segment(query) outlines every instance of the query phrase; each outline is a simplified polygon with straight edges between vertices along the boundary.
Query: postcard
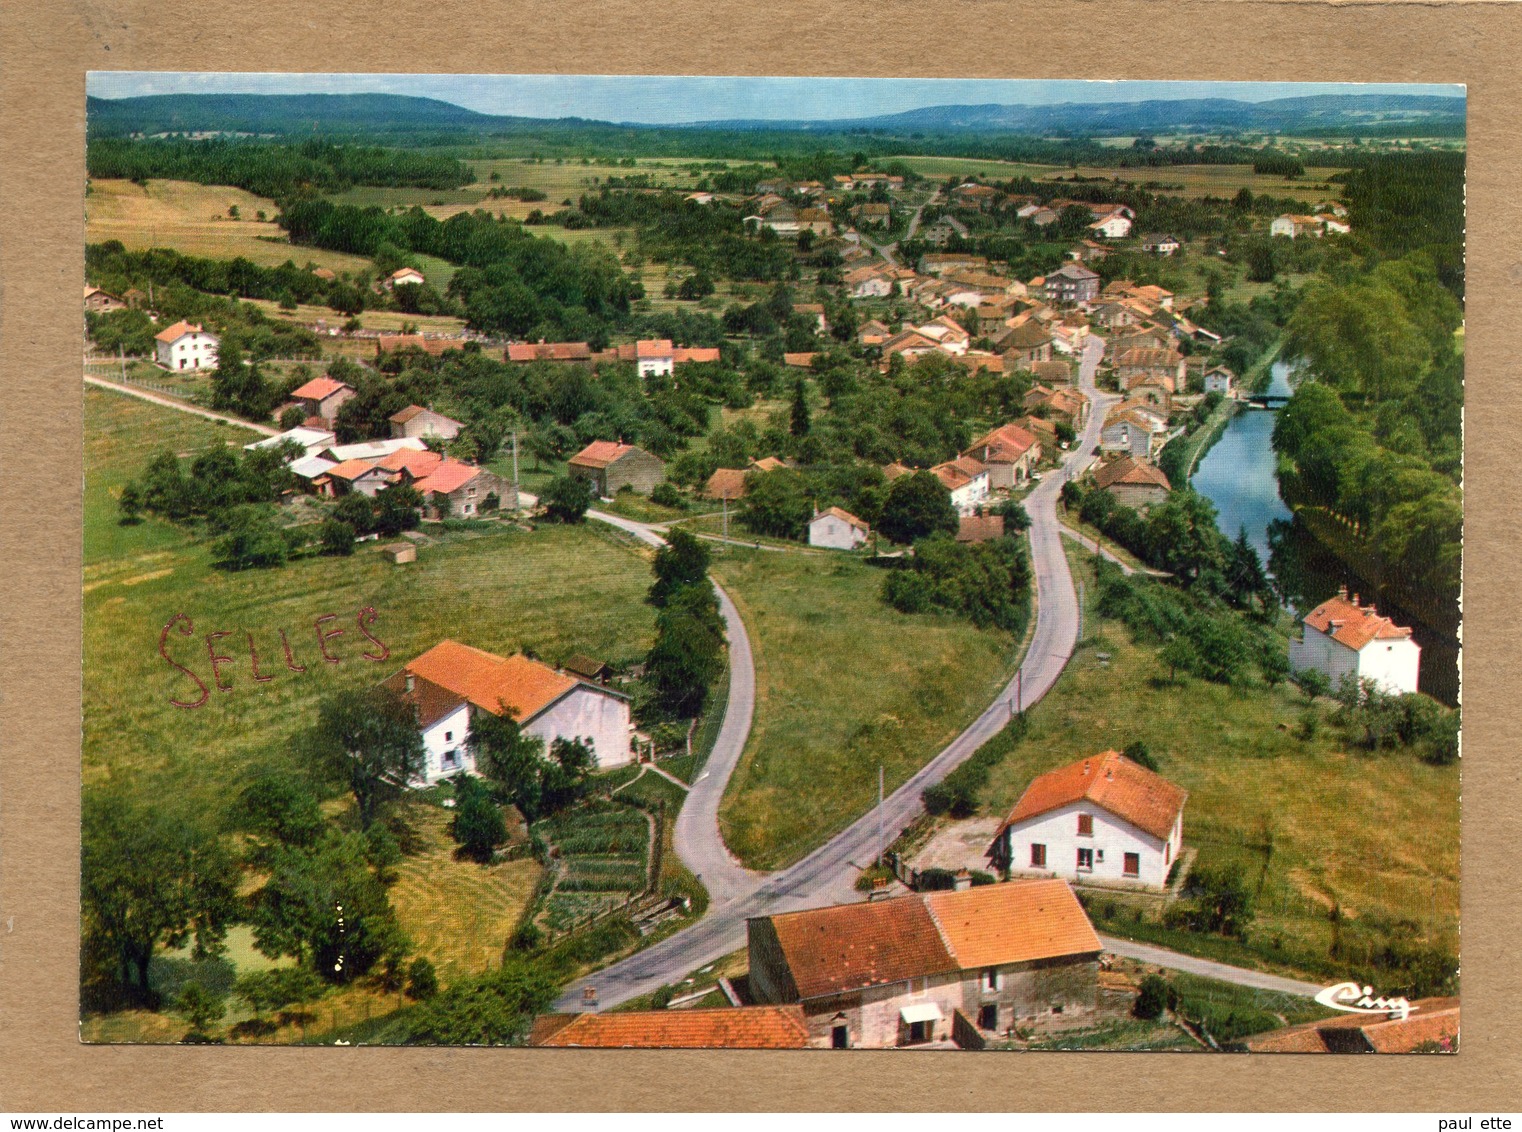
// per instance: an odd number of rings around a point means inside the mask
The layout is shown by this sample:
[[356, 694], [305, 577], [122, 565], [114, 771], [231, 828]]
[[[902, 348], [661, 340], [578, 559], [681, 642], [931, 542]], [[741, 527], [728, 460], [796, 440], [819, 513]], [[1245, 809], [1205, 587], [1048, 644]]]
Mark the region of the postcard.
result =
[[1466, 112], [1463, 86], [1296, 83], [101, 72], [89, 75], [84, 294], [84, 677], [80, 1031], [82, 1042], [738, 1049], [1451, 1053], [1458, 1050], [1460, 606]]

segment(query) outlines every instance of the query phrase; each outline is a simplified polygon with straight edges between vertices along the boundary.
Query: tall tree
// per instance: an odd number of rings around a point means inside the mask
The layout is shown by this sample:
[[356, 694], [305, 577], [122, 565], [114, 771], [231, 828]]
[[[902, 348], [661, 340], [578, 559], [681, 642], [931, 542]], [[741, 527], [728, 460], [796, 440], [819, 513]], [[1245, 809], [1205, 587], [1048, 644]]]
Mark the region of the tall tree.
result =
[[352, 791], [357, 805], [362, 828], [370, 827], [383, 804], [399, 795], [413, 781], [422, 775], [425, 763], [425, 751], [412, 706], [385, 689], [375, 688], [339, 693], [319, 706], [317, 722], [307, 739], [312, 754]]
[[958, 529], [958, 517], [945, 487], [932, 473], [920, 471], [895, 480], [888, 486], [878, 527], [883, 535], [896, 543], [911, 544], [938, 531], [953, 533]]
[[138, 1003], [153, 1005], [148, 969], [156, 947], [179, 947], [193, 939], [197, 954], [216, 954], [239, 907], [237, 896], [239, 875], [234, 858], [199, 815], [181, 812], [164, 800], [151, 804], [115, 789], [88, 792], [83, 806], [81, 892], [83, 931], [87, 953], [110, 967], [118, 984]]
[[801, 375], [795, 381], [790, 412], [790, 432], [792, 436], [799, 438], [809, 435], [811, 426], [810, 412], [808, 405], [805, 379]]
[[674, 594], [687, 585], [706, 584], [707, 572], [712, 558], [708, 544], [683, 528], [677, 526], [668, 533], [666, 545], [657, 550], [651, 567], [655, 577], [648, 594], [649, 603], [658, 607], [664, 607]]
[[515, 710], [503, 704], [497, 713], [476, 711], [471, 723], [467, 743], [474, 757], [477, 770], [494, 784], [503, 799], [517, 806], [526, 816], [533, 818], [540, 812], [541, 792], [541, 772], [544, 761], [544, 743], [542, 739], [524, 732], [517, 720]]

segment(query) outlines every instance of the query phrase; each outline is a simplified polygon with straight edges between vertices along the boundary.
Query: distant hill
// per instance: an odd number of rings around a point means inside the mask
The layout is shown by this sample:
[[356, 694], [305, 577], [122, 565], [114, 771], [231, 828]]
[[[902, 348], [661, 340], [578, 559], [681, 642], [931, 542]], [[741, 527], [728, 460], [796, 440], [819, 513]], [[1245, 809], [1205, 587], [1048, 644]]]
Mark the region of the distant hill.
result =
[[425, 131], [476, 131], [504, 121], [439, 100], [391, 94], [365, 93], [328, 95], [172, 94], [115, 99], [87, 98], [87, 120], [90, 132], [98, 136], [144, 133], [216, 131], [283, 134], [386, 133]]
[[961, 133], [1076, 134], [1095, 136], [1191, 131], [1303, 132], [1319, 128], [1343, 129], [1400, 123], [1452, 125], [1464, 122], [1466, 99], [1457, 97], [1368, 94], [1364, 95], [1321, 95], [1253, 102], [1218, 98], [1099, 103], [1068, 103], [1045, 105], [954, 105], [927, 107], [896, 114], [846, 120], [838, 119], [782, 123], [774, 120], [740, 120], [690, 123], [690, 128], [729, 129], [777, 129], [789, 127], [814, 131], [861, 129], [898, 133], [918, 131], [953, 131]]
[[915, 134], [1117, 136], [1154, 133], [1244, 131], [1272, 133], [1390, 129], [1405, 124], [1450, 135], [1463, 132], [1465, 98], [1382, 94], [1320, 95], [1253, 102], [1217, 98], [1039, 105], [954, 105], [927, 107], [896, 114], [852, 119], [806, 120], [747, 119], [693, 122], [674, 127], [568, 119], [552, 120], [482, 114], [441, 100], [391, 94], [366, 93], [341, 95], [179, 94], [112, 99], [88, 98], [88, 129], [93, 136], [221, 131], [288, 135], [369, 135], [437, 133], [476, 135], [520, 133], [551, 128], [600, 134], [635, 128], [656, 133], [707, 130], [740, 133], [755, 131], [841, 134], [864, 131], [891, 136]]

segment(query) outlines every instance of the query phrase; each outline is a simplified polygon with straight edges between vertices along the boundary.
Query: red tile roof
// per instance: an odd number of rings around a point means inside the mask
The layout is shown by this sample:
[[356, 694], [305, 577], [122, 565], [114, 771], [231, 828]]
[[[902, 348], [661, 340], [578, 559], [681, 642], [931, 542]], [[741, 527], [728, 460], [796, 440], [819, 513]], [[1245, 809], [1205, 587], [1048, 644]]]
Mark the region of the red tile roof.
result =
[[723, 500], [737, 500], [745, 494], [745, 470], [721, 468], [715, 471], [705, 485], [704, 494], [707, 498]]
[[509, 344], [506, 353], [507, 360], [514, 362], [531, 362], [537, 360], [566, 361], [583, 361], [592, 359], [592, 352], [587, 342], [540, 342], [538, 343], [519, 343]]
[[291, 395], [292, 399], [303, 400], [323, 400], [342, 390], [353, 388], [344, 383], [326, 376], [322, 376], [311, 380], [294, 391]]
[[188, 334], [204, 332], [201, 324], [194, 324], [181, 320], [169, 326], [155, 335], [155, 340], [170, 343]]
[[1188, 792], [1112, 750], [1090, 758], [1085, 758], [1037, 777], [1027, 788], [998, 831], [1070, 804], [1086, 801], [1161, 839], [1169, 837], [1187, 798]]
[[1321, 632], [1354, 651], [1360, 650], [1374, 640], [1405, 639], [1411, 637], [1412, 629], [1398, 625], [1388, 617], [1378, 614], [1374, 606], [1359, 605], [1357, 596], [1349, 600], [1344, 589], [1339, 595], [1325, 601], [1304, 618], [1305, 624]]
[[977, 543], [999, 539], [1005, 534], [1004, 517], [1000, 515], [960, 516], [956, 542]]
[[810, 368], [816, 356], [816, 352], [794, 352], [792, 353], [784, 353], [783, 358], [785, 366], [796, 368]]
[[673, 364], [694, 363], [712, 363], [720, 360], [720, 350], [716, 347], [676, 347], [673, 352]]
[[535, 1020], [529, 1038], [529, 1046], [569, 1048], [776, 1049], [802, 1049], [808, 1046], [809, 1034], [800, 1005], [620, 1012], [607, 1014], [547, 1015]]
[[639, 359], [673, 357], [675, 352], [671, 340], [638, 340], [635, 345], [635, 356]]
[[[558, 673], [547, 665], [520, 655], [503, 657], [450, 640], [444, 640], [416, 658], [386, 681], [386, 687], [405, 695], [405, 677], [409, 674], [419, 678], [418, 688], [426, 681], [454, 698], [455, 703], [465, 701], [493, 714], [500, 714], [504, 704], [515, 712], [517, 721], [525, 724], [580, 683], [575, 677]], [[423, 726], [431, 722], [425, 714]], [[438, 712], [434, 720], [448, 712]]]
[[760, 459], [752, 460], [750, 467], [760, 472], [769, 472], [789, 467], [784, 461], [772, 456], [768, 456]]
[[1460, 1026], [1460, 1002], [1456, 997], [1419, 999], [1413, 1002], [1411, 1015], [1406, 1020], [1370, 1015], [1347, 1014], [1244, 1038], [1241, 1043], [1252, 1052], [1297, 1053], [1411, 1053], [1424, 1046], [1432, 1045], [1457, 1050]]
[[1010, 423], [993, 430], [980, 439], [968, 449], [969, 453], [984, 450], [983, 463], [1006, 463], [1016, 461], [1038, 442], [1037, 437], [1018, 425]]
[[1125, 455], [1101, 465], [1094, 473], [1094, 481], [1098, 487], [1106, 489], [1116, 485], [1147, 486], [1156, 486], [1171, 492], [1171, 485], [1164, 473], [1158, 468]]
[[1039, 879], [973, 887], [964, 890], [929, 893], [922, 897], [961, 970], [1099, 952], [1103, 947], [1069, 884], [1059, 879]]
[[412, 449], [399, 449], [379, 461], [378, 466], [386, 471], [400, 472], [404, 471], [415, 480], [428, 476], [444, 462], [444, 458], [441, 454], [430, 451], [419, 451]]
[[569, 460], [569, 464], [583, 467], [604, 468], [611, 465], [633, 450], [633, 446], [611, 441], [593, 441]]
[[342, 462], [329, 469], [325, 474], [349, 481], [353, 481], [365, 473], [376, 468], [377, 464], [374, 460], [360, 459], [351, 459]]
[[481, 473], [482, 469], [475, 465], [460, 461], [444, 460], [413, 486], [425, 496], [433, 492], [448, 494], [460, 488]]
[[870, 532], [870, 527], [866, 522], [853, 514], [837, 506], [831, 506], [817, 513], [812, 517], [816, 520], [824, 516], [831, 516], [844, 522], [851, 526], [864, 532]]
[[835, 906], [768, 916], [800, 998], [807, 999], [954, 971], [1098, 953], [1102, 947], [1085, 913], [1065, 880], [1016, 880], [951, 892], [916, 894], [879, 901]]

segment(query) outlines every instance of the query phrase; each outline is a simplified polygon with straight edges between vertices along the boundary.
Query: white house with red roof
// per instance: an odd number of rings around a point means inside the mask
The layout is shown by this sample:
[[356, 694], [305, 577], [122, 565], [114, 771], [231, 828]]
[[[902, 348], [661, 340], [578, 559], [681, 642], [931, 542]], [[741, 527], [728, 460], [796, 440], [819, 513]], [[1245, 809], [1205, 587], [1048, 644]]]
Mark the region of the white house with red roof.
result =
[[1384, 691], [1393, 694], [1415, 693], [1418, 685], [1420, 647], [1412, 640], [1412, 629], [1398, 625], [1390, 618], [1378, 613], [1374, 605], [1363, 606], [1356, 594], [1350, 598], [1344, 586], [1337, 595], [1318, 605], [1303, 620], [1303, 639], [1290, 642], [1289, 661], [1293, 673], [1313, 669], [1323, 672], [1335, 690], [1346, 676], [1371, 680]]
[[155, 335], [155, 356], [157, 364], [167, 369], [177, 371], [190, 371], [215, 368], [218, 363], [218, 338], [199, 325], [180, 320]]
[[996, 833], [987, 855], [997, 869], [1017, 875], [1060, 877], [1072, 881], [1128, 887], [1163, 888], [1182, 847], [1182, 818], [1188, 791], [1112, 750], [1083, 759], [1034, 778]]
[[870, 527], [865, 521], [839, 507], [832, 506], [822, 511], [816, 512], [808, 524], [808, 541], [811, 546], [850, 550], [865, 544], [870, 534]]
[[934, 466], [928, 470], [939, 480], [949, 493], [952, 506], [961, 515], [970, 515], [990, 496], [990, 475], [988, 467], [975, 458], [964, 455]]
[[556, 738], [581, 739], [591, 747], [599, 770], [630, 763], [632, 727], [628, 696], [620, 692], [585, 680], [523, 655], [503, 657], [446, 638], [425, 652], [384, 682], [383, 686], [413, 705], [427, 754], [423, 780], [428, 784], [463, 770], [475, 772], [475, 760], [467, 745], [471, 721], [480, 711], [498, 715], [511, 711], [524, 732], [544, 740], [547, 750]]
[[398, 286], [413, 285], [421, 285], [427, 282], [422, 272], [410, 267], [403, 267], [393, 272], [382, 284], [385, 289], [389, 291]]

